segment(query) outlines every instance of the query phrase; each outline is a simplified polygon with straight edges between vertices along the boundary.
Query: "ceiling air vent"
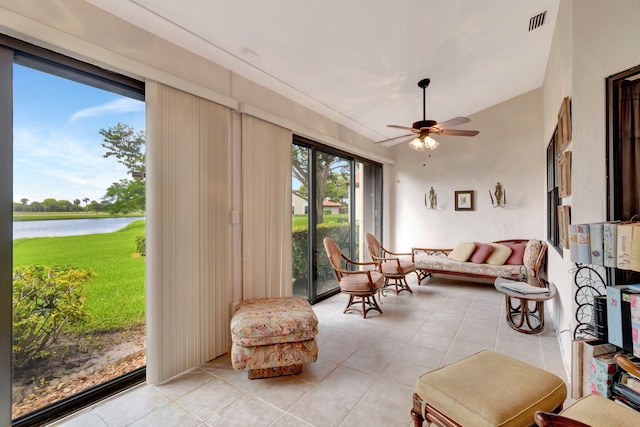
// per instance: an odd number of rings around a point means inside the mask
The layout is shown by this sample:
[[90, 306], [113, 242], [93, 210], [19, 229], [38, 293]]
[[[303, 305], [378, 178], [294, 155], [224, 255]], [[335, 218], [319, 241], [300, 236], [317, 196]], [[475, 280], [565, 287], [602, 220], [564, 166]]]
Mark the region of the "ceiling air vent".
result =
[[542, 26], [545, 22], [547, 11], [545, 11], [541, 13], [530, 18], [529, 27], [529, 31], [531, 31]]

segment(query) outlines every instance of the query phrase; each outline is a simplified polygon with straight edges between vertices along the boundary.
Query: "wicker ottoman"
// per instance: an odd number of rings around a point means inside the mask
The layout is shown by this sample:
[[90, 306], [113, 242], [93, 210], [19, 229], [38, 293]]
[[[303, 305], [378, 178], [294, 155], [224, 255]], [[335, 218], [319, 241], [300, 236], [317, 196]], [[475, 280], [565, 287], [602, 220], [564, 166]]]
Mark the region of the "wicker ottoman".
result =
[[303, 364], [317, 361], [318, 350], [315, 338], [318, 331], [318, 320], [311, 306], [306, 299], [299, 297], [282, 297], [280, 298], [260, 298], [243, 301], [237, 307], [231, 321], [231, 330], [232, 342], [231, 357], [232, 365], [235, 370], [247, 370], [249, 379], [264, 378], [301, 373]]
[[535, 411], [559, 412], [567, 395], [566, 386], [562, 379], [551, 373], [505, 355], [489, 351], [482, 351], [457, 362], [422, 375], [418, 380], [413, 400], [412, 418], [416, 427], [420, 427], [425, 419], [438, 426], [511, 427], [519, 427], [535, 425], [534, 416]]

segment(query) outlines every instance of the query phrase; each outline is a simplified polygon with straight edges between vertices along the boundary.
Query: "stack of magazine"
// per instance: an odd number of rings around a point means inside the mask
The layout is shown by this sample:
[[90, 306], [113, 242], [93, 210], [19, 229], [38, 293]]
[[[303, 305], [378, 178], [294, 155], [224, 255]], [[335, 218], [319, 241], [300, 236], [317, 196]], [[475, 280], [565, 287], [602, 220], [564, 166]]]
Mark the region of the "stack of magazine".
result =
[[545, 287], [541, 287], [533, 286], [527, 283], [513, 280], [506, 279], [502, 279], [499, 283], [501, 288], [508, 290], [513, 291], [524, 294], [544, 294], [549, 292], [549, 289]]
[[611, 393], [612, 394], [611, 398], [618, 403], [625, 405], [637, 411], [640, 410], [640, 380], [624, 371], [620, 371], [618, 377], [614, 382], [612, 386]]

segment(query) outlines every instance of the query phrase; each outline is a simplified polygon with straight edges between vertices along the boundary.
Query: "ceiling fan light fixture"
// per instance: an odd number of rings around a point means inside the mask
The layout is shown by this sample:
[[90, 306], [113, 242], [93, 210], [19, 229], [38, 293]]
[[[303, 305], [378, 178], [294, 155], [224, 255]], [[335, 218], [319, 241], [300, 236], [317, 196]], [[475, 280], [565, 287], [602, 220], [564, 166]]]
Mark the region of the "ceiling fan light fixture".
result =
[[417, 151], [424, 151], [426, 147], [424, 141], [422, 140], [418, 137], [415, 137], [409, 144], [409, 146], [413, 149]]
[[418, 82], [418, 86], [423, 90], [423, 115], [422, 119], [413, 123], [411, 127], [396, 125], [387, 125], [387, 127], [395, 128], [410, 131], [411, 133], [390, 138], [376, 142], [376, 144], [389, 142], [403, 138], [414, 137], [409, 144], [411, 148], [417, 151], [423, 151], [427, 149], [434, 150], [441, 144], [427, 135], [431, 134], [461, 136], [471, 137], [476, 135], [480, 132], [471, 130], [462, 130], [448, 129], [448, 127], [468, 123], [470, 119], [463, 117], [458, 117], [439, 123], [434, 120], [426, 120], [426, 89], [430, 83], [430, 79], [426, 78]]
[[426, 136], [423, 143], [425, 147], [431, 150], [433, 150], [437, 148], [440, 144], [439, 142], [429, 136]]

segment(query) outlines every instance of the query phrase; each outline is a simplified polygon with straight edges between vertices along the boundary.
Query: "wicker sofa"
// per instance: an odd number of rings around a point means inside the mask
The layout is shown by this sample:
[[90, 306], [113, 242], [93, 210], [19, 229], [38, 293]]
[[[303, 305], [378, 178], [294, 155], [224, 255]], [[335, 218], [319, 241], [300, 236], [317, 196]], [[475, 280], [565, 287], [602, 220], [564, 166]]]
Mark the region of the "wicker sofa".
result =
[[505, 244], [514, 245], [521, 244], [525, 245], [522, 264], [507, 264], [499, 265], [456, 260], [449, 257], [454, 248], [448, 249], [422, 248], [416, 247], [412, 248], [412, 256], [420, 282], [433, 274], [442, 274], [494, 280], [498, 277], [508, 277], [519, 274], [522, 266], [527, 268], [528, 275], [537, 277], [547, 249], [546, 243], [536, 239], [511, 239], [492, 242], [490, 244]]

